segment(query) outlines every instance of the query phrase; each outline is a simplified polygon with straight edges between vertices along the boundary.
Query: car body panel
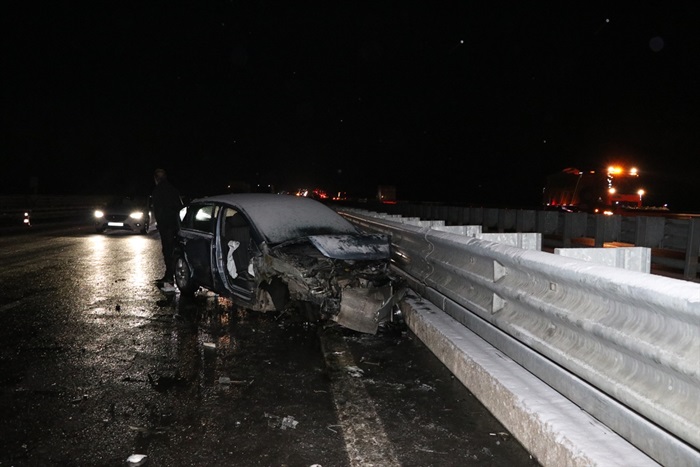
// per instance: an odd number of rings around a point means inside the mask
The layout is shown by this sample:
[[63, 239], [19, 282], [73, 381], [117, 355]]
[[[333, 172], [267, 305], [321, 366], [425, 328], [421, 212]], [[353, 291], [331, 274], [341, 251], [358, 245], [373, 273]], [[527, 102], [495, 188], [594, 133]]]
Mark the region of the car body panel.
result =
[[214, 285], [214, 271], [211, 266], [212, 262], [211, 257], [213, 250], [212, 245], [214, 240], [212, 234], [202, 233], [195, 231], [188, 231], [186, 230], [181, 232], [180, 243], [186, 258], [191, 267], [194, 279], [203, 286], [210, 287]]
[[386, 310], [395, 295], [393, 279], [390, 274], [390, 244], [387, 236], [362, 232], [333, 210], [318, 201], [286, 195], [262, 194], [232, 194], [194, 200], [187, 206], [178, 238], [178, 254], [184, 256], [191, 270], [191, 277], [198, 285], [231, 298], [240, 304], [258, 311], [281, 310], [290, 305], [302, 302], [344, 326], [363, 332], [375, 333], [379, 322], [387, 317]]
[[385, 236], [381, 235], [368, 235], [360, 237], [353, 235], [316, 235], [307, 237], [312, 243], [321, 253], [330, 258], [353, 260], [388, 259], [390, 256], [390, 248]]
[[362, 332], [375, 334], [379, 322], [389, 318], [390, 308], [394, 303], [394, 294], [390, 285], [376, 288], [351, 288], [342, 290], [342, 294], [339, 313], [335, 315], [334, 320], [344, 326]]

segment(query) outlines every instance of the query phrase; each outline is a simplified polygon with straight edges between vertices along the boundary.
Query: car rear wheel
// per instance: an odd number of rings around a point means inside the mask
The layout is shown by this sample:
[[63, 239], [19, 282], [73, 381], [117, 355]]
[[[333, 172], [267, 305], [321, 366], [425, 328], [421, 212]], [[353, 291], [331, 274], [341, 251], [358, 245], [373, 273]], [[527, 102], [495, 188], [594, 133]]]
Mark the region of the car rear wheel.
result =
[[184, 256], [180, 256], [176, 259], [175, 268], [175, 282], [182, 295], [193, 295], [199, 287], [192, 277], [191, 270]]

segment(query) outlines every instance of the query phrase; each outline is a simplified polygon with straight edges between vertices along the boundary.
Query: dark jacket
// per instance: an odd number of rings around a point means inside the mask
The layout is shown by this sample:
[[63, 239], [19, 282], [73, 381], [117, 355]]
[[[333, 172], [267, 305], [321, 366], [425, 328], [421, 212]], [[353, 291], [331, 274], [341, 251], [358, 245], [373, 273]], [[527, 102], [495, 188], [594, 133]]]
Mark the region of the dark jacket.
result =
[[166, 180], [163, 180], [155, 186], [152, 193], [153, 212], [157, 223], [158, 230], [167, 229], [179, 229], [179, 212], [183, 206], [178, 190]]

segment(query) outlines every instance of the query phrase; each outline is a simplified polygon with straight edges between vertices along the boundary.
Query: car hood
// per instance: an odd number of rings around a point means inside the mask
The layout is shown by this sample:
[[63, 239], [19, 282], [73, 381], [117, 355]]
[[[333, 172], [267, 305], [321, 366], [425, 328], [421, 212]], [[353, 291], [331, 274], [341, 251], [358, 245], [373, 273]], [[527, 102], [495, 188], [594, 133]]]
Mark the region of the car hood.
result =
[[333, 259], [348, 260], [373, 260], [388, 259], [390, 256], [390, 243], [387, 235], [377, 234], [366, 234], [364, 235], [317, 235], [308, 237], [310, 241], [323, 255]]

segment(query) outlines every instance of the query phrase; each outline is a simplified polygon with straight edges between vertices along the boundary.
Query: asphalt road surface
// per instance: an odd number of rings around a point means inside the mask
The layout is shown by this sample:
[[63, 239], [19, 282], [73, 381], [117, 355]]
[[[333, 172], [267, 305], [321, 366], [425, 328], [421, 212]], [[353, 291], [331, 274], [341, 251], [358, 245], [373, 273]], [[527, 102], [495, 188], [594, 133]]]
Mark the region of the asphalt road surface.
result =
[[330, 323], [306, 323], [292, 314], [256, 313], [238, 307], [225, 298], [201, 292], [192, 300], [164, 296], [152, 281], [163, 273], [158, 236], [115, 232], [100, 235], [88, 228], [0, 235], [0, 466], [188, 466], [445, 466], [488, 465], [529, 466], [538, 464], [399, 319], [373, 336], [345, 330]]

